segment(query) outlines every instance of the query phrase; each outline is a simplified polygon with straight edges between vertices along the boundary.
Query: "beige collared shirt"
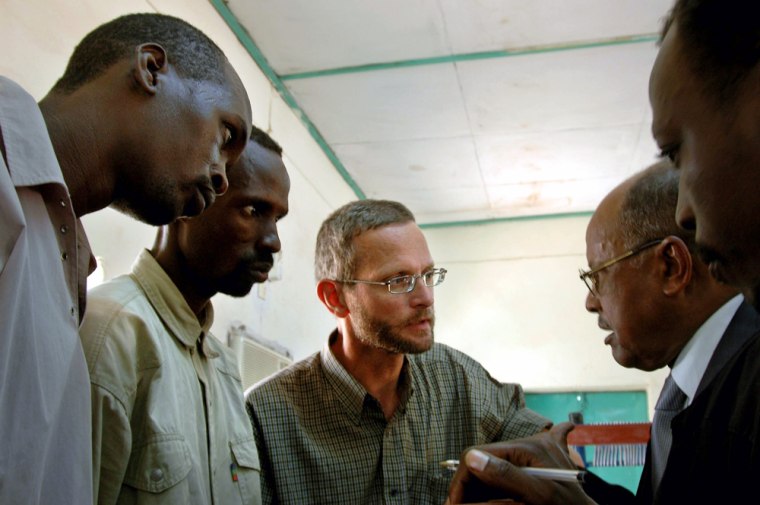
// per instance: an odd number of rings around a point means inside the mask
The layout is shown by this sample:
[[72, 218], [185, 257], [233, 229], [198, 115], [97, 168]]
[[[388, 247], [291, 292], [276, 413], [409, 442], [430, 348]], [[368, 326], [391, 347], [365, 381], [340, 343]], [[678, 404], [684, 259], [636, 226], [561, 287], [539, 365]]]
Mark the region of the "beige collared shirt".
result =
[[91, 471], [90, 400], [87, 369], [77, 332], [84, 303], [86, 280], [92, 257], [81, 225], [74, 213], [69, 195], [39, 107], [32, 97], [11, 80], [0, 77], [0, 133], [6, 154], [0, 157], [0, 504], [88, 504], [92, 502]]
[[143, 251], [136, 260], [131, 274], [119, 277], [92, 290], [89, 295], [88, 311], [82, 324], [81, 333], [92, 384], [94, 477], [95, 494], [99, 504], [231, 505], [260, 503], [259, 463], [251, 427], [244, 408], [242, 387], [234, 354], [207, 332], [213, 321], [213, 311], [209, 303], [200, 323], [172, 281], [148, 251]]

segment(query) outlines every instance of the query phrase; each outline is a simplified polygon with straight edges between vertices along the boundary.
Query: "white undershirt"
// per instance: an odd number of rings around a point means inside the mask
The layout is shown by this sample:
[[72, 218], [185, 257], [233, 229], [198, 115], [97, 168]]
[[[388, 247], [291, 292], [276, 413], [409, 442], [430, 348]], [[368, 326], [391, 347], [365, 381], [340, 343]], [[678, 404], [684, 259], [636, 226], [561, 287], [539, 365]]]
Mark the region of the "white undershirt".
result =
[[725, 331], [743, 300], [743, 295], [737, 295], [728, 301], [708, 318], [700, 327], [679, 354], [671, 370], [671, 374], [675, 382], [688, 398], [686, 406], [690, 405], [694, 397], [711, 358]]

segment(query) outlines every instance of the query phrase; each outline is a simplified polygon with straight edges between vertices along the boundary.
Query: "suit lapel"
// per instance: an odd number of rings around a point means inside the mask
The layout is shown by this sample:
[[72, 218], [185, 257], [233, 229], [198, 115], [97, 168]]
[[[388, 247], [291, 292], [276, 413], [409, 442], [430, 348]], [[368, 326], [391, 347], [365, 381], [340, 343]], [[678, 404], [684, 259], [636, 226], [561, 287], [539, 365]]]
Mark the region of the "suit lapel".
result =
[[726, 365], [760, 329], [760, 315], [745, 301], [740, 305], [720, 341], [709, 362], [696, 393], [695, 398], [699, 396]]
[[[695, 395], [695, 399], [704, 391], [727, 364], [760, 330], [760, 316], [747, 302], [742, 302], [725, 331], [709, 362]], [[637, 492], [637, 500], [641, 503], [653, 503], [651, 480], [651, 441], [647, 448], [647, 457]], [[666, 466], [662, 481], [663, 483], [667, 479], [668, 469]]]

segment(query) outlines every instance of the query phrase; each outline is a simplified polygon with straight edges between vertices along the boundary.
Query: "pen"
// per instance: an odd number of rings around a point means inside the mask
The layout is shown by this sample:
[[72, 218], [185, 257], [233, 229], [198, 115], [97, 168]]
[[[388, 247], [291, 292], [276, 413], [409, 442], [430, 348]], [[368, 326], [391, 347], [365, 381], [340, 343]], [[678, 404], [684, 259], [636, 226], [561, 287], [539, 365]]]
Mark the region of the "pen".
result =
[[[540, 478], [558, 481], [580, 482], [584, 482], [585, 471], [579, 470], [574, 470], [550, 468], [526, 467], [520, 467], [522, 471], [529, 475], [530, 475]], [[456, 470], [459, 464], [459, 460], [445, 460], [440, 463], [441, 466], [452, 471]]]

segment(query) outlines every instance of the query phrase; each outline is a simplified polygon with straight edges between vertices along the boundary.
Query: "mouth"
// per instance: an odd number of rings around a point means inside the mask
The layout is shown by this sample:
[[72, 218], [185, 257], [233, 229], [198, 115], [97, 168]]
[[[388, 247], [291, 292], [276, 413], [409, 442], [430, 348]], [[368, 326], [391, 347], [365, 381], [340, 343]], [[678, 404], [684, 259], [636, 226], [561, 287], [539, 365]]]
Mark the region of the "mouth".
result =
[[197, 186], [191, 194], [190, 200], [187, 203], [183, 212], [183, 217], [194, 217], [199, 215], [213, 203], [215, 199], [215, 194], [211, 189], [206, 186]]
[[707, 269], [712, 277], [712, 278], [722, 284], [726, 284], [726, 278], [723, 274], [720, 263], [721, 262], [715, 261], [707, 264]]
[[430, 318], [425, 318], [410, 322], [407, 326], [414, 330], [428, 330], [432, 328], [432, 324]]
[[257, 283], [265, 282], [269, 278], [268, 274], [274, 264], [266, 262], [259, 262], [251, 265], [249, 270]]
[[700, 260], [708, 267], [708, 271], [715, 280], [723, 284], [728, 284], [728, 279], [726, 275], [726, 263], [721, 256], [714, 248], [698, 243], [697, 246], [697, 254]]
[[598, 322], [598, 327], [603, 330], [611, 332], [604, 339], [604, 345], [611, 345], [615, 334], [612, 329], [609, 325], [605, 320], [599, 319]]
[[199, 192], [203, 200], [204, 204], [204, 209], [206, 209], [214, 203], [216, 198], [216, 194], [213, 189], [209, 187], [204, 185], [205, 186], [199, 186]]
[[604, 320], [600, 318], [598, 320], [598, 327], [603, 330], [607, 331], [611, 331], [612, 329], [608, 323]]

